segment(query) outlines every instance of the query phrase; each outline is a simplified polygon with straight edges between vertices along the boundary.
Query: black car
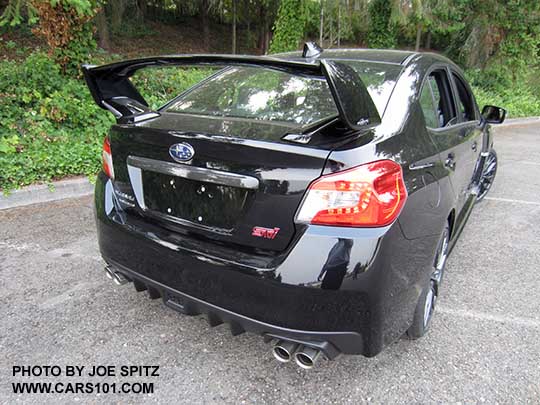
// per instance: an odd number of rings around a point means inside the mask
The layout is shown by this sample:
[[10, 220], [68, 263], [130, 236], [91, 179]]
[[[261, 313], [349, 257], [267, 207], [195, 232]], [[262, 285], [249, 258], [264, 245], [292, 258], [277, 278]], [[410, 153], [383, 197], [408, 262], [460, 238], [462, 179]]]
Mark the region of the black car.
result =
[[[331, 360], [341, 353], [373, 356], [404, 334], [415, 340], [427, 332], [440, 288], [445, 262], [475, 204], [488, 192], [496, 173], [497, 159], [489, 124], [503, 122], [505, 110], [487, 105], [481, 114], [461, 70], [447, 58], [431, 53], [359, 49], [322, 50], [314, 44], [306, 44], [303, 51], [264, 57], [225, 55], [186, 55], [145, 58], [98, 66], [83, 66], [84, 75], [96, 103], [114, 113], [118, 120], [103, 143], [103, 169], [96, 182], [95, 207], [99, 244], [108, 275], [120, 285], [130, 280], [138, 291], [147, 291], [151, 299], [162, 298], [166, 305], [188, 315], [205, 314], [211, 327], [227, 322], [233, 336], [250, 330], [273, 342], [274, 357], [285, 363], [294, 357], [299, 366], [309, 369], [321, 352]], [[219, 66], [215, 73], [153, 112], [130, 79], [138, 69], [167, 66]]]

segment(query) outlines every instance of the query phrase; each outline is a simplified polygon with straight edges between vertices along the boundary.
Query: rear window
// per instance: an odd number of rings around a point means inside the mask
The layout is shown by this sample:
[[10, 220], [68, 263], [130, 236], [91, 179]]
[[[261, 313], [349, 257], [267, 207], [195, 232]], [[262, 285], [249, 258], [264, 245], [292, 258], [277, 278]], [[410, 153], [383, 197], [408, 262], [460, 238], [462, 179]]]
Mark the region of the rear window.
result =
[[230, 67], [225, 69], [173, 100], [164, 110], [171, 112], [224, 117], [235, 117], [262, 120], [292, 122], [302, 125], [309, 124], [338, 114], [327, 83], [324, 79], [295, 75], [281, 71], [266, 68], [254, 67]]

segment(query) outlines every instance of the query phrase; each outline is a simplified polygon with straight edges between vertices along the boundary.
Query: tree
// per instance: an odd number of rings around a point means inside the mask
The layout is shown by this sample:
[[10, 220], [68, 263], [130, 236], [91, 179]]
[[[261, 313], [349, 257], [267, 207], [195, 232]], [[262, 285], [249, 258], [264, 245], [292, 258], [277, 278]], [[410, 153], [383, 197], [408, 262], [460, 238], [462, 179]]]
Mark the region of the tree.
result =
[[232, 0], [232, 53], [236, 55], [237, 49], [237, 1], [239, 0]]
[[128, 5], [128, 0], [110, 0], [108, 4], [111, 20], [111, 25], [113, 32], [117, 32], [121, 30], [122, 23], [125, 11]]
[[272, 53], [276, 53], [289, 51], [297, 49], [300, 41], [303, 37], [304, 33], [305, 22], [303, 2], [302, 0], [282, 0], [278, 11], [278, 15], [274, 27], [274, 35], [272, 39], [269, 52]]
[[203, 29], [203, 43], [205, 51], [209, 52], [210, 48], [210, 39], [209, 16], [209, 12], [210, 4], [209, 0], [200, 0], [200, 7], [199, 11], [201, 22]]
[[90, 50], [95, 49], [96, 44], [93, 38], [93, 27], [91, 23], [99, 8], [96, 0], [52, 0], [34, 3], [38, 18], [38, 24], [31, 30], [35, 35], [43, 38], [48, 45], [49, 53], [62, 68], [65, 73], [79, 72], [79, 64], [87, 57]]
[[21, 24], [26, 21], [30, 25], [34, 24], [37, 20], [37, 15], [36, 10], [32, 1], [30, 0], [9, 0], [6, 5], [4, 11], [0, 17], [0, 26], [8, 25], [11, 26], [17, 26]]
[[392, 2], [385, 0], [373, 0], [369, 5], [370, 29], [367, 37], [368, 45], [373, 48], [394, 48], [397, 44], [397, 34], [396, 25], [392, 18]]
[[99, 47], [106, 50], [110, 50], [110, 39], [109, 30], [108, 26], [107, 19], [103, 6], [99, 11], [96, 16], [96, 22], [98, 34], [98, 43]]

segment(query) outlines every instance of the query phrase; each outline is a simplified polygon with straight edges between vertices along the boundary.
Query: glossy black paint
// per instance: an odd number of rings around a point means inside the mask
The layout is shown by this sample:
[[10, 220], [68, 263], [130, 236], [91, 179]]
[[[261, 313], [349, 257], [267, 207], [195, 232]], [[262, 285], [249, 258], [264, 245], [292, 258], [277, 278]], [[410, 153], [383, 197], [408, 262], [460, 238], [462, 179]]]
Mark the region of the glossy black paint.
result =
[[[312, 127], [306, 145], [287, 141], [283, 135], [307, 131], [294, 125], [226, 118], [222, 119], [165, 113], [158, 117], [137, 123], [115, 125], [109, 133], [116, 177], [113, 182], [101, 172], [96, 183], [95, 203], [99, 243], [103, 257], [145, 288], [152, 288], [170, 306], [183, 311], [191, 305], [196, 313], [203, 312], [216, 322], [225, 321], [237, 328], [326, 347], [325, 351], [374, 356], [405, 332], [411, 323], [419, 295], [432, 273], [435, 251], [444, 228], [449, 221], [453, 246], [473, 207], [484, 155], [492, 146], [491, 130], [475, 106], [475, 120], [436, 130], [427, 129], [418, 99], [425, 77], [434, 69], [447, 69], [461, 76], [461, 71], [450, 61], [438, 55], [390, 51], [339, 50], [325, 51], [318, 57], [322, 60], [367, 60], [402, 65], [402, 71], [379, 124], [356, 129], [347, 124], [337, 122], [319, 132]], [[402, 166], [409, 198], [397, 221], [385, 228], [346, 228], [295, 224], [293, 218], [308, 186], [316, 177], [380, 159], [393, 159]], [[175, 222], [161, 212], [165, 208], [147, 209], [137, 188], [137, 172], [127, 164], [130, 155], [174, 163], [168, 153], [169, 145], [186, 141], [196, 150], [190, 166], [249, 176], [259, 180], [258, 189], [238, 189], [232, 194], [212, 188], [212, 193], [221, 193], [217, 204], [210, 203], [204, 181], [183, 185], [182, 195], [194, 210], [189, 220]], [[253, 226], [281, 228], [275, 239], [256, 238], [250, 234]], [[159, 204], [159, 190], [172, 178], [157, 178], [150, 182], [152, 204]], [[308, 65], [298, 52], [279, 56], [286, 66], [291, 60]], [[183, 302], [175, 306], [168, 296], [175, 296]], [[223, 218], [216, 217], [216, 212], [224, 212]]]

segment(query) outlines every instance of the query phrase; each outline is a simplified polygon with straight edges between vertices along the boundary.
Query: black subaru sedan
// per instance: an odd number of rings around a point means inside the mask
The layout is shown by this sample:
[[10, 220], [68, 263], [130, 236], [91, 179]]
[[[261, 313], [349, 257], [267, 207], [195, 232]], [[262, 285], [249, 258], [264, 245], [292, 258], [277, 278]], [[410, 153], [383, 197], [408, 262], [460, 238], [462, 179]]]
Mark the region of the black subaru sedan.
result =
[[[321, 353], [331, 360], [341, 353], [373, 356], [404, 334], [413, 340], [427, 333], [441, 286], [446, 260], [475, 204], [489, 191], [498, 166], [489, 124], [504, 121], [504, 109], [488, 105], [480, 112], [462, 71], [449, 60], [436, 54], [378, 50], [322, 50], [314, 44], [305, 44], [304, 51], [265, 57], [222, 55], [177, 55], [130, 60], [103, 66], [83, 66], [85, 78], [96, 103], [114, 114], [118, 120], [103, 142], [103, 168], [96, 183], [95, 206], [99, 243], [108, 276], [119, 284], [133, 282], [136, 289], [187, 315], [206, 315], [210, 327], [227, 323], [233, 335], [248, 331], [262, 335], [272, 345], [275, 358], [283, 363], [294, 359], [300, 367], [310, 368]], [[131, 80], [137, 70], [165, 66], [209, 66], [215, 69], [212, 75], [153, 111]]]

